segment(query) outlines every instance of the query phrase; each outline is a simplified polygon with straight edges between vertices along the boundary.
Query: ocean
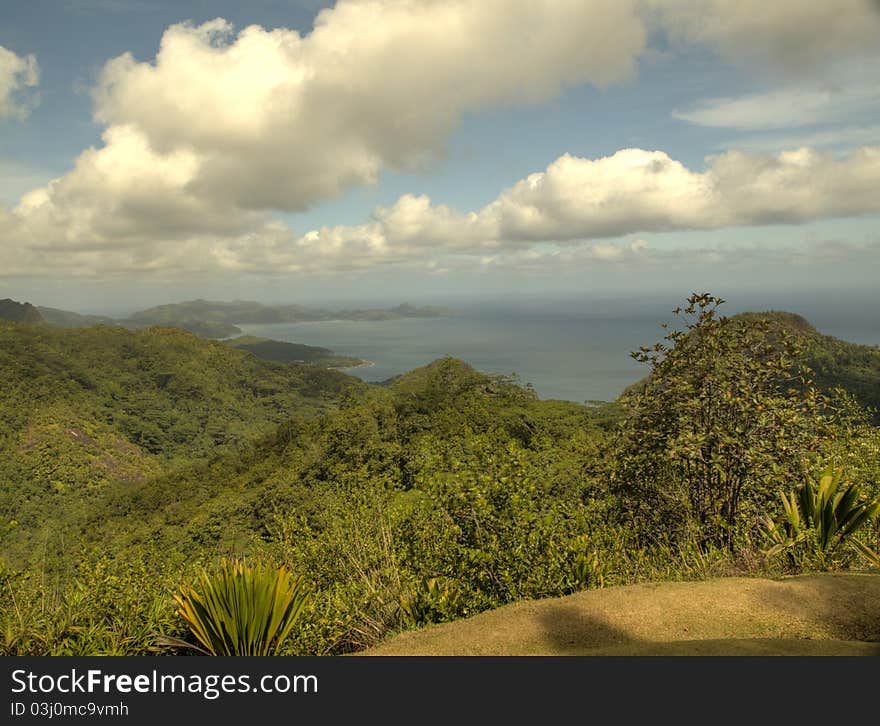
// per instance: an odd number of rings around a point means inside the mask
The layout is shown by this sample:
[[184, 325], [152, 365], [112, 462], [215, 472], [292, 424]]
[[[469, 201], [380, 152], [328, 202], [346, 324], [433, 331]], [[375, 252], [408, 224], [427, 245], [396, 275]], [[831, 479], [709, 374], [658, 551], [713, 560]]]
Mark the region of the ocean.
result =
[[[542, 399], [561, 399], [581, 402], [614, 400], [626, 387], [646, 375], [647, 367], [634, 361], [628, 353], [643, 345], [653, 345], [665, 335], [660, 323], [675, 323], [671, 310], [679, 302], [671, 300], [501, 302], [461, 305], [449, 317], [396, 319], [384, 321], [333, 321], [295, 324], [241, 325], [244, 333], [329, 348], [341, 354], [354, 356], [373, 362], [372, 366], [346, 371], [367, 381], [380, 382], [445, 356], [460, 358], [482, 371], [517, 375], [522, 383], [531, 383]], [[781, 301], [782, 305], [725, 305], [721, 310], [728, 315], [744, 309], [784, 309], [805, 315], [821, 332], [858, 343], [880, 345], [880, 320], [876, 307], [860, 301], [824, 302], [806, 298]]]

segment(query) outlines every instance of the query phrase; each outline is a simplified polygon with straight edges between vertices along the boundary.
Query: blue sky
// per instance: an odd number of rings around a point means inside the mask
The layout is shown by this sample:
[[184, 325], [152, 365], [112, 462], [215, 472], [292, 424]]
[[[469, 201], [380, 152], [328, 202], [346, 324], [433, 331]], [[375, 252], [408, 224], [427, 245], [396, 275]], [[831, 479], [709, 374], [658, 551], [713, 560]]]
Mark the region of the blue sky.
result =
[[880, 5], [872, 0], [814, 3], [797, 0], [543, 0], [538, 2], [439, 0], [184, 2], [142, 0], [7, 0], [0, 8], [0, 295], [80, 309], [115, 308], [202, 296], [286, 301], [425, 300], [484, 295], [633, 294], [712, 289], [729, 297], [741, 290], [873, 290], [880, 249], [880, 48]]

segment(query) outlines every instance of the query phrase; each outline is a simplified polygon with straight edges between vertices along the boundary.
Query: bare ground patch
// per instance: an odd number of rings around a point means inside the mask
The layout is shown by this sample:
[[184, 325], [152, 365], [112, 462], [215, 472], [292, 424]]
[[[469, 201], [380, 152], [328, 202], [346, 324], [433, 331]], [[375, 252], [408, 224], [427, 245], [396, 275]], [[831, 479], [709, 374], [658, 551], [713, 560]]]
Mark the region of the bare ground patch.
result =
[[587, 591], [561, 598], [516, 603], [463, 620], [402, 634], [366, 652], [371, 655], [619, 655], [665, 654], [796, 655], [815, 654], [880, 655], [880, 574], [821, 574], [779, 579], [727, 578], [707, 581], [651, 583]]

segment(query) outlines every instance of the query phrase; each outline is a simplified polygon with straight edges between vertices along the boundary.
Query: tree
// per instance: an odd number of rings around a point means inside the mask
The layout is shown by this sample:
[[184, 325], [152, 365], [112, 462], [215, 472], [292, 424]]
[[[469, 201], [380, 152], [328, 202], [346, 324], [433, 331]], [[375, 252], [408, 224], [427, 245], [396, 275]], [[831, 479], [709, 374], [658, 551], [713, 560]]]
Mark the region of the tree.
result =
[[621, 396], [624, 416], [617, 440], [611, 486], [629, 514], [641, 523], [672, 535], [695, 533], [702, 545], [712, 542], [733, 547], [739, 524], [755, 525], [781, 483], [792, 481], [799, 474], [801, 458], [816, 450], [831, 424], [823, 414], [826, 403], [812, 387], [808, 370], [795, 364], [801, 353], [798, 337], [757, 317], [741, 319], [718, 316], [717, 309], [724, 301], [708, 293], [690, 295], [685, 306], [674, 311], [684, 325], [670, 330], [661, 342], [630, 354], [651, 367], [648, 377]]

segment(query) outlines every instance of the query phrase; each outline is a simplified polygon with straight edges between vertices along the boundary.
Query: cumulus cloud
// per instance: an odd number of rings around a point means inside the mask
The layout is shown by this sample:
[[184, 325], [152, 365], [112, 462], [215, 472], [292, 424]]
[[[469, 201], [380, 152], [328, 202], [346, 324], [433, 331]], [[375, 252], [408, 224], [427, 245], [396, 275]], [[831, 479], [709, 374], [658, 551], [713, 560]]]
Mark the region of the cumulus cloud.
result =
[[441, 245], [450, 248], [524, 247], [543, 242], [574, 242], [615, 237], [642, 232], [708, 229], [732, 226], [802, 223], [821, 218], [850, 216], [880, 211], [880, 200], [874, 192], [880, 182], [880, 147], [866, 147], [840, 158], [808, 148], [775, 154], [755, 154], [733, 151], [709, 158], [706, 170], [693, 170], [659, 150], [624, 149], [608, 157], [590, 160], [565, 154], [539, 173], [532, 174], [501, 193], [496, 200], [480, 210], [461, 215], [446, 207], [433, 207], [427, 198], [402, 197], [392, 208], [376, 210], [371, 228], [379, 229], [383, 238], [394, 245]]
[[[218, 271], [264, 275], [361, 270], [381, 265], [404, 264], [448, 267], [452, 258], [480, 265], [523, 264], [549, 259], [602, 263], [633, 263], [656, 258], [645, 239], [621, 243], [617, 238], [647, 233], [770, 224], [798, 224], [818, 219], [880, 212], [880, 147], [865, 147], [841, 157], [807, 148], [775, 154], [729, 152], [707, 159], [706, 169], [694, 170], [659, 150], [626, 149], [598, 160], [563, 155], [544, 170], [515, 183], [482, 209], [466, 212], [435, 204], [426, 196], [403, 195], [394, 205], [379, 208], [361, 225], [327, 226], [298, 235], [281, 223], [260, 215], [238, 228], [221, 221], [216, 229], [187, 226], [187, 234], [179, 234], [184, 219], [203, 216], [192, 211], [201, 198], [181, 196], [178, 207], [167, 207], [164, 213], [181, 220], [147, 222], [150, 211], [157, 208], [149, 195], [165, 196], [166, 187], [185, 189], [192, 174], [191, 158], [184, 156], [153, 178], [151, 188], [128, 188], [123, 183], [114, 199], [124, 199], [129, 209], [117, 221], [111, 207], [95, 217], [77, 217], [74, 195], [93, 182], [103, 189], [116, 183], [110, 163], [97, 181], [84, 172], [74, 185], [68, 176], [49, 185], [55, 199], [70, 199], [70, 214], [56, 217], [59, 207], [48, 203], [43, 190], [29, 194], [15, 210], [0, 217], [5, 237], [16, 242], [20, 253], [7, 269], [48, 264], [101, 274], [174, 270], [179, 274]], [[137, 136], [125, 140], [134, 160], [147, 153]], [[150, 169], [158, 168], [146, 157]]]
[[0, 45], [0, 119], [9, 118], [22, 120], [28, 116], [36, 101], [36, 96], [33, 90], [39, 83], [39, 69], [35, 56], [31, 54], [22, 57]]
[[[42, 269], [69, 269], [74, 274], [224, 270], [258, 274], [364, 268], [378, 264], [440, 264], [444, 257], [474, 260], [541, 256], [540, 245], [553, 245], [599, 263], [644, 258], [647, 248], [596, 240], [670, 230], [803, 221], [877, 211], [878, 149], [870, 146], [841, 159], [809, 149], [778, 154], [726, 153], [709, 160], [706, 169], [691, 169], [661, 151], [627, 149], [600, 160], [563, 155], [544, 170], [511, 186], [483, 209], [463, 212], [418, 195], [406, 195], [358, 225], [326, 227], [298, 235], [270, 217], [273, 210], [300, 211], [354, 186], [374, 183], [383, 169], [416, 170], [442, 156], [446, 138], [463, 116], [488, 107], [539, 103], [576, 84], [604, 86], [630, 78], [646, 48], [647, 28], [663, 28], [676, 42], [704, 45], [728, 58], [746, 58], [798, 72], [877, 53], [877, 14], [868, 0], [813, 3], [796, 0], [576, 0], [343, 0], [318, 14], [311, 33], [251, 26], [238, 32], [225, 20], [167, 28], [155, 58], [143, 63], [127, 53], [106, 63], [94, 92], [95, 119], [105, 126], [101, 147], [84, 150], [69, 173], [23, 196], [13, 210], [0, 210], [1, 266], [11, 275]], [[19, 93], [37, 82], [37, 61], [0, 49], [0, 114], [21, 116]], [[727, 99], [681, 112], [701, 124], [738, 109], [741, 127], [768, 128], [759, 107], [766, 98]], [[827, 114], [833, 102], [809, 95], [808, 113]], [[777, 109], [793, 102], [790, 95], [777, 99]]]
[[242, 231], [256, 220], [256, 216], [231, 209], [211, 198], [194, 193], [189, 186], [199, 167], [199, 158], [186, 148], [158, 155], [143, 135], [133, 126], [113, 126], [103, 134], [104, 146], [99, 149], [89, 149], [79, 156], [72, 171], [42, 187], [25, 194], [13, 211], [27, 233], [31, 247], [47, 246], [57, 249], [94, 249], [148, 245], [157, 240], [175, 240], [206, 232], [226, 234]]
[[588, 82], [601, 86], [632, 76], [645, 43], [645, 32], [630, 0], [540, 0], [515, 4], [504, 0], [368, 0], [346, 0], [318, 14], [312, 32], [304, 37], [294, 30], [246, 27], [239, 34], [222, 18], [195, 27], [175, 24], [164, 33], [155, 62], [138, 62], [128, 53], [105, 64], [95, 95], [96, 119], [104, 124], [133, 126], [160, 155], [187, 148], [200, 161], [189, 186], [193, 192], [240, 208], [301, 210], [354, 184], [373, 184], [382, 168], [415, 169], [442, 154], [443, 141], [465, 112], [491, 106], [545, 101], [565, 87]]

